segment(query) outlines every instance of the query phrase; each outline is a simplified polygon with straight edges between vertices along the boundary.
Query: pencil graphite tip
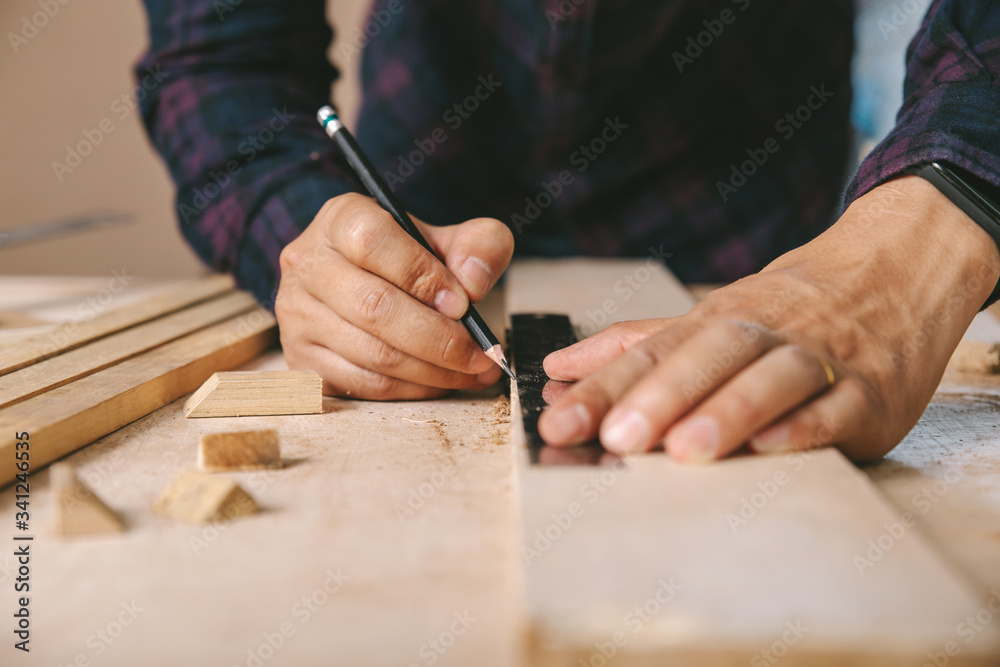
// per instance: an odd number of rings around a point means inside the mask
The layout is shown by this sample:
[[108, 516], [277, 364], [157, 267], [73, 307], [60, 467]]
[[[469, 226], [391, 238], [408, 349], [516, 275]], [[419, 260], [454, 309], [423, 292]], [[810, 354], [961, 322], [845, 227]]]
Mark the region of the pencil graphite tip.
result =
[[516, 379], [499, 344], [492, 346], [489, 350], [485, 350], [485, 354], [498, 365], [512, 379]]

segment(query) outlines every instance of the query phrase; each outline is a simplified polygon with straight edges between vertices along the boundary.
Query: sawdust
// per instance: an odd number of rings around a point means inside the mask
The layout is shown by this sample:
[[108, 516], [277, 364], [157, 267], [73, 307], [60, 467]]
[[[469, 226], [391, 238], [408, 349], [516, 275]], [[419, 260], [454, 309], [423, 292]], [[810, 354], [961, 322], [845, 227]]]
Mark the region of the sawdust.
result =
[[486, 419], [490, 424], [497, 425], [505, 424], [510, 422], [510, 401], [507, 396], [501, 395], [496, 398], [493, 403], [489, 413]]
[[444, 449], [449, 451], [454, 447], [455, 443], [449, 438], [444, 429], [444, 425], [437, 419], [432, 419], [423, 423], [428, 423], [434, 431], [438, 438], [440, 443]]
[[502, 447], [510, 443], [510, 426], [511, 420], [510, 399], [505, 395], [500, 395], [495, 399], [489, 412], [486, 417], [480, 419], [491, 427], [485, 439], [485, 444], [495, 447]]

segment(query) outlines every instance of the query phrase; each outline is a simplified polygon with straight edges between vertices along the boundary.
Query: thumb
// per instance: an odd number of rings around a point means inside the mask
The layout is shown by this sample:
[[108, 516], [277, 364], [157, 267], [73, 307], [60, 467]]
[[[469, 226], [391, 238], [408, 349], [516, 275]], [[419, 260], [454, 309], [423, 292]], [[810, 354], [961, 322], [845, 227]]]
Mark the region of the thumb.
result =
[[580, 380], [612, 361], [640, 341], [670, 325], [672, 319], [650, 319], [624, 322], [612, 325], [602, 331], [566, 348], [551, 353], [543, 360], [543, 368], [550, 379], [570, 382]]
[[440, 227], [428, 226], [422, 230], [428, 241], [450, 270], [462, 284], [471, 302], [478, 302], [486, 295], [506, 269], [512, 257], [514, 241], [512, 233], [501, 221], [489, 218], [477, 218], [455, 225]]

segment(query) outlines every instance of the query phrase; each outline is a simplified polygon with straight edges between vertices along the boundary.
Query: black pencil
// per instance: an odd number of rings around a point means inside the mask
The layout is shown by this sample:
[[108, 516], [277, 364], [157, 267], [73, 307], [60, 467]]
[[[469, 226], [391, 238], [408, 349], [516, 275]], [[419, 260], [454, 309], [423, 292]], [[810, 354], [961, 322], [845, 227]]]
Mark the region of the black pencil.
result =
[[[317, 118], [327, 134], [336, 142], [347, 158], [348, 162], [374, 198], [395, 220], [407, 233], [431, 253], [437, 255], [412, 221], [353, 137], [340, 120], [335, 110], [329, 106], [324, 106], [317, 112]], [[497, 338], [471, 304], [461, 321], [487, 356], [500, 366], [511, 379], [515, 379]]]

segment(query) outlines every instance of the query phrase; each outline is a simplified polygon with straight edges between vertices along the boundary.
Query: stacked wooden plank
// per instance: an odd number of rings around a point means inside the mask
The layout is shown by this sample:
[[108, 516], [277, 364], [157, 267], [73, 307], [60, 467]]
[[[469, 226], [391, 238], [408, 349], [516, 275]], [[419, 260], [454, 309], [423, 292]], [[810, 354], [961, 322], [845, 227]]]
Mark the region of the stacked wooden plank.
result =
[[0, 352], [0, 486], [11, 482], [17, 473], [15, 451], [18, 434], [30, 434], [30, 464], [32, 472], [198, 388], [213, 373], [238, 367], [276, 342], [276, 323], [272, 315], [258, 306], [250, 294], [236, 290], [229, 276], [214, 276], [185, 283], [134, 306], [111, 310], [84, 323], [69, 323], [6, 345]]

